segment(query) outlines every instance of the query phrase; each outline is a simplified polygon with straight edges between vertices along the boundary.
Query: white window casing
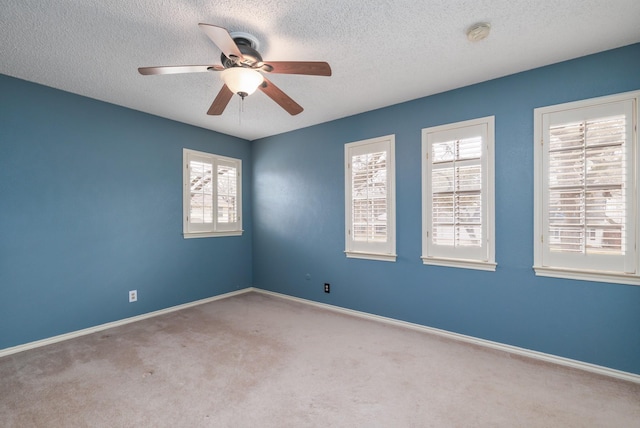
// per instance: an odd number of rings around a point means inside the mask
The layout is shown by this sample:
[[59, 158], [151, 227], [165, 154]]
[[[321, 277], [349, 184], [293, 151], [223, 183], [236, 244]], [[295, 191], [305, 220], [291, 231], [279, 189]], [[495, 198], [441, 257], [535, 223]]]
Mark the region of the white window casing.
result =
[[496, 267], [495, 257], [494, 192], [494, 116], [422, 129], [422, 259], [424, 264], [494, 271]]
[[347, 257], [389, 261], [396, 261], [395, 192], [395, 135], [391, 135], [345, 144], [345, 252]]
[[223, 236], [236, 236], [242, 234], [242, 205], [241, 160], [183, 148], [183, 232], [184, 238], [193, 238]]
[[535, 187], [534, 192], [534, 269], [537, 275], [584, 280], [640, 285], [638, 245], [638, 215], [640, 208], [638, 168], [640, 164], [637, 129], [639, 91], [535, 109], [534, 116]]

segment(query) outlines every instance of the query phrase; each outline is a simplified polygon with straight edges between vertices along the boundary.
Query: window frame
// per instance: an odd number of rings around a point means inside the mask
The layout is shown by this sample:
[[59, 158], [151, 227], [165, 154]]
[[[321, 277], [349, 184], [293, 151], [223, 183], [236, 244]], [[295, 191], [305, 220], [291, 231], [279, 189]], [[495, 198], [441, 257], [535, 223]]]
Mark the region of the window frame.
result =
[[[231, 236], [241, 236], [244, 232], [242, 228], [242, 160], [210, 153], [183, 148], [183, 239], [197, 238]], [[190, 165], [191, 161], [197, 161], [212, 164], [212, 193], [213, 203], [211, 223], [191, 223], [190, 219], [191, 205]], [[236, 168], [236, 193], [235, 197], [236, 205], [236, 221], [225, 223], [218, 220], [218, 166], [225, 166]]]
[[[495, 161], [494, 157], [495, 137], [495, 115], [430, 127], [422, 129], [422, 253], [421, 257], [423, 264], [490, 271], [495, 271], [497, 266], [495, 259]], [[481, 155], [479, 163], [481, 167], [481, 189], [480, 197], [482, 202], [481, 217], [482, 242], [480, 247], [473, 249], [434, 245], [431, 238], [433, 234], [432, 197], [432, 183], [431, 174], [433, 167], [431, 156], [432, 145], [438, 142], [463, 139], [477, 134], [479, 128], [483, 141], [481, 145]]]
[[[640, 91], [633, 91], [624, 93], [594, 98], [538, 108], [534, 109], [534, 263], [533, 268], [537, 276], [615, 283], [630, 285], [640, 285], [640, 253], [637, 248], [640, 243], [640, 228], [638, 224], [640, 213], [640, 198], [638, 194], [640, 187], [640, 155], [637, 126], [640, 121], [639, 105]], [[613, 256], [625, 267], [621, 270], [606, 270], [591, 267], [605, 261], [601, 255], [596, 255], [595, 263], [589, 264], [595, 258], [585, 255], [585, 268], [569, 261], [562, 265], [562, 259], [567, 260], [564, 253], [553, 254], [548, 248], [550, 241], [548, 233], [549, 217], [546, 203], [549, 192], [548, 180], [549, 144], [544, 144], [551, 124], [551, 116], [565, 114], [584, 115], [584, 120], [597, 119], [599, 115], [587, 113], [607, 110], [618, 103], [620, 111], [624, 111], [623, 103], [631, 103], [628, 120], [631, 121], [627, 133], [631, 140], [625, 148], [628, 157], [626, 165], [631, 169], [627, 173], [626, 197], [631, 199], [627, 201], [627, 227], [631, 230], [625, 235], [627, 244], [624, 255]]]
[[[396, 252], [396, 209], [395, 194], [396, 190], [395, 165], [395, 134], [368, 139], [345, 144], [345, 253], [347, 258], [353, 258], [395, 262], [397, 257]], [[352, 178], [351, 161], [353, 156], [378, 153], [382, 151], [387, 151], [385, 164], [386, 170], [386, 242], [363, 242], [353, 240], [351, 228], [353, 215], [352, 208]]]

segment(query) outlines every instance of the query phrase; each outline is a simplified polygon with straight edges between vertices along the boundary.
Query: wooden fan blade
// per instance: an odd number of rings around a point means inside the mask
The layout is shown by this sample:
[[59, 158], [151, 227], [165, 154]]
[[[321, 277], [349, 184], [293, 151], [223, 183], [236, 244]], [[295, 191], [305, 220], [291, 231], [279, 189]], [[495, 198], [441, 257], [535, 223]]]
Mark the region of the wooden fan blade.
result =
[[199, 26], [205, 33], [223, 53], [228, 58], [233, 59], [238, 58], [242, 60], [243, 56], [233, 39], [225, 28], [220, 27], [208, 24], [200, 23]]
[[194, 73], [212, 71], [220, 71], [224, 70], [224, 67], [220, 65], [186, 65], [182, 66], [168, 66], [146, 67], [142, 67], [138, 68], [139, 73], [143, 75], [158, 75], [169, 74], [190, 73]]
[[264, 82], [259, 86], [259, 89], [277, 103], [291, 115], [296, 115], [302, 112], [303, 108], [281, 90], [271, 82], [268, 79], [264, 78]]
[[228, 88], [226, 84], [220, 89], [220, 91], [214, 100], [211, 106], [207, 112], [208, 115], [221, 115], [225, 109], [233, 95], [233, 92]]
[[273, 62], [266, 62], [263, 67], [263, 70], [271, 73], [294, 74], [324, 76], [331, 76], [332, 72], [329, 64], [325, 62], [308, 62], [286, 61], [275, 61]]

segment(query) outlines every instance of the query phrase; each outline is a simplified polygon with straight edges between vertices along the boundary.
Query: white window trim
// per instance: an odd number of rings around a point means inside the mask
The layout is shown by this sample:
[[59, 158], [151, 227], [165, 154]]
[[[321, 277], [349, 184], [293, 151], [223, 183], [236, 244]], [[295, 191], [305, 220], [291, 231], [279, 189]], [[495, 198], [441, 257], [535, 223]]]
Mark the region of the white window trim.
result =
[[[637, 248], [640, 243], [640, 229], [638, 222], [640, 215], [640, 154], [640, 143], [638, 139], [638, 125], [640, 121], [640, 90], [623, 93], [534, 109], [534, 263], [533, 268], [537, 276], [614, 283], [630, 285], [640, 285], [640, 253]], [[543, 241], [545, 217], [543, 211], [545, 190], [544, 185], [544, 178], [543, 115], [551, 113], [596, 106], [600, 104], [619, 102], [627, 100], [633, 100], [633, 139], [629, 156], [631, 156], [634, 167], [633, 181], [629, 187], [630, 194], [634, 195], [633, 208], [633, 215], [635, 222], [635, 232], [630, 238], [635, 240], [635, 245], [631, 245], [634, 255], [635, 273], [625, 273], [599, 270], [581, 269], [575, 269], [563, 267], [545, 266], [543, 258], [544, 245]]]
[[424, 265], [429, 265], [459, 268], [489, 271], [496, 271], [497, 263], [485, 261], [478, 261], [467, 259], [449, 259], [442, 257], [435, 257], [421, 256]]
[[[481, 118], [426, 128], [422, 130], [422, 254], [421, 258], [424, 265], [432, 265], [489, 271], [495, 271], [497, 266], [495, 259], [495, 174], [494, 166], [495, 116], [490, 116]], [[430, 255], [430, 243], [428, 232], [431, 228], [430, 195], [426, 194], [430, 187], [429, 182], [428, 155], [430, 151], [430, 147], [427, 136], [431, 133], [440, 133], [478, 125], [486, 125], [487, 133], [486, 140], [483, 145], [482, 168], [483, 177], [482, 190], [482, 197], [484, 201], [483, 214], [483, 237], [486, 245], [482, 259], [475, 259], [451, 257], [446, 257]]]
[[[183, 148], [183, 239], [234, 236], [241, 236], [244, 231], [242, 228], [242, 163], [241, 159], [232, 158], [199, 151]], [[234, 228], [230, 228], [226, 225], [217, 224], [217, 181], [214, 185], [214, 207], [213, 211], [214, 217], [210, 230], [202, 231], [193, 231], [189, 230], [190, 198], [191, 191], [190, 187], [189, 156], [194, 156], [207, 159], [214, 165], [214, 171], [218, 164], [234, 165], [237, 169], [237, 210], [238, 220]]]
[[[373, 260], [395, 262], [397, 258], [396, 249], [396, 219], [395, 186], [395, 135], [389, 135], [345, 144], [345, 253], [347, 258], [352, 258]], [[365, 146], [379, 146], [383, 144], [387, 152], [386, 176], [387, 180], [387, 235], [388, 241], [382, 250], [378, 245], [372, 245], [370, 251], [360, 245], [356, 246], [354, 242], [351, 238], [350, 226], [352, 222], [352, 206], [351, 169], [350, 165], [351, 159], [351, 152], [355, 149]]]

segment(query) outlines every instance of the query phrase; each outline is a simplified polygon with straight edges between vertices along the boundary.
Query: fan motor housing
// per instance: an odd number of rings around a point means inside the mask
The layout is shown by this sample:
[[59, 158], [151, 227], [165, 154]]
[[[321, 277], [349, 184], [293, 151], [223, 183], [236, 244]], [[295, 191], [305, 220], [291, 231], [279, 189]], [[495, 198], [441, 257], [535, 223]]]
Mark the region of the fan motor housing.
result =
[[250, 66], [254, 66], [255, 64], [262, 63], [262, 58], [258, 51], [252, 46], [253, 44], [251, 40], [243, 37], [237, 37], [233, 39], [243, 56], [243, 59], [233, 58], [229, 58], [223, 54], [221, 54], [221, 59], [222, 65], [226, 68], [228, 68], [240, 65]]

